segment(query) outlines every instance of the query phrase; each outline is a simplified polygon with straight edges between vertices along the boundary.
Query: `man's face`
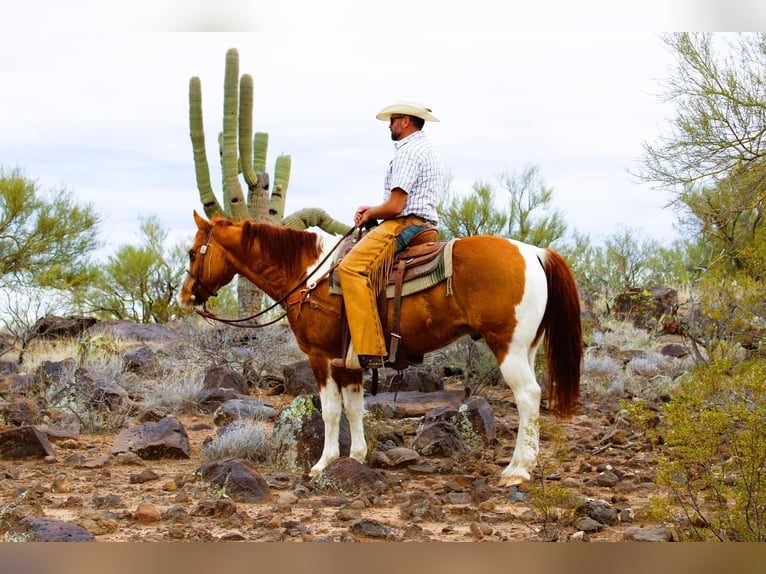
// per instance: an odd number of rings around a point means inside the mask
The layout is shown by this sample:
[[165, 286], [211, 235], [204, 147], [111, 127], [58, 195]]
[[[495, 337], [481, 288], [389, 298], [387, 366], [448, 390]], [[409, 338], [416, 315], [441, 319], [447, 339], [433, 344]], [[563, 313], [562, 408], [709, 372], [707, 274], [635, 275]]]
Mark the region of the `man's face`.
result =
[[398, 141], [402, 136], [404, 129], [404, 125], [406, 121], [406, 116], [398, 115], [392, 115], [389, 120], [390, 124], [391, 139], [394, 141]]

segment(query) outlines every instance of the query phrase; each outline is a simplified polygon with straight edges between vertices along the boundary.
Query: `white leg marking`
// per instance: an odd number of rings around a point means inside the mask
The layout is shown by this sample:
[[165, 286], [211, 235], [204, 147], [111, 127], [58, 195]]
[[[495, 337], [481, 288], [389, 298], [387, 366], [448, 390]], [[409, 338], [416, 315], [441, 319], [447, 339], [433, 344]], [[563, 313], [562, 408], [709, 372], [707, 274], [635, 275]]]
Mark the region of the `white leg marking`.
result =
[[318, 462], [314, 465], [310, 471], [310, 476], [315, 476], [318, 474], [332, 462], [339, 458], [339, 430], [340, 418], [342, 406], [340, 393], [336, 382], [330, 377], [324, 387], [320, 389], [320, 399], [322, 410], [322, 416], [324, 423], [324, 441], [323, 452]]
[[501, 484], [506, 485], [520, 484], [531, 477], [530, 473], [536, 465], [539, 448], [539, 417], [541, 390], [535, 378], [533, 369], [530, 365], [526, 351], [512, 347], [500, 368], [505, 380], [513, 392], [516, 402], [519, 415], [519, 427], [515, 446], [512, 458], [508, 466], [502, 473]]
[[350, 456], [360, 462], [364, 464], [367, 452], [367, 447], [364, 434], [363, 421], [364, 408], [363, 391], [361, 386], [354, 385], [352, 386], [345, 386], [342, 390], [343, 400], [350, 429], [351, 439], [351, 443]]

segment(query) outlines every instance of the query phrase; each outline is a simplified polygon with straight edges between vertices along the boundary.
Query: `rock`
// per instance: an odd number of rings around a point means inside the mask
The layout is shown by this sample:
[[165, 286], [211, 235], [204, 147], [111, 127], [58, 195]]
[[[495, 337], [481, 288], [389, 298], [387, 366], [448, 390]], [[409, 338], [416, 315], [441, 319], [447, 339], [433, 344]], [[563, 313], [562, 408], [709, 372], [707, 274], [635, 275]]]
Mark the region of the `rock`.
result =
[[45, 361], [36, 368], [33, 379], [34, 384], [41, 388], [46, 388], [72, 379], [77, 368], [76, 360], [69, 358], [60, 361]]
[[34, 425], [40, 422], [40, 409], [32, 400], [24, 398], [17, 398], [10, 401], [4, 401], [0, 400], [0, 420], [3, 420], [5, 424], [13, 426], [19, 426]]
[[423, 428], [416, 437], [413, 443], [413, 448], [422, 455], [430, 457], [435, 456], [451, 457], [457, 454], [465, 453], [469, 450], [457, 428], [453, 424], [443, 421], [439, 421]]
[[431, 393], [423, 393], [414, 391], [395, 393], [380, 393], [374, 396], [365, 396], [365, 409], [371, 412], [379, 413], [388, 418], [406, 418], [423, 416], [430, 411], [440, 407], [458, 407], [466, 396], [463, 391], [448, 391], [444, 390]]
[[618, 522], [618, 514], [616, 508], [611, 504], [603, 500], [587, 500], [579, 505], [576, 510], [576, 515], [587, 516], [595, 520], [604, 525], [615, 526]]
[[126, 371], [132, 373], [142, 376], [152, 377], [159, 371], [159, 362], [154, 352], [145, 344], [140, 346], [123, 354], [122, 359], [122, 364]]
[[676, 540], [676, 538], [672, 531], [664, 527], [652, 528], [632, 527], [625, 530], [623, 534], [623, 540], [629, 541], [648, 542], [671, 542]]
[[654, 287], [646, 289], [631, 288], [619, 293], [614, 297], [612, 311], [618, 320], [632, 321], [636, 328], [649, 328], [654, 329], [663, 316], [674, 316], [678, 308], [678, 300], [677, 291], [671, 288], [663, 287]]
[[116, 320], [112, 321], [101, 321], [90, 327], [87, 331], [89, 335], [103, 335], [118, 339], [127, 339], [139, 341], [170, 341], [179, 339], [179, 333], [177, 328], [170, 324], [150, 323], [137, 323], [133, 321], [123, 320]]
[[369, 538], [380, 539], [391, 539], [395, 538], [395, 534], [393, 530], [382, 523], [375, 520], [362, 518], [354, 522], [351, 526], [350, 530], [353, 534]]
[[576, 519], [574, 526], [580, 531], [588, 533], [591, 532], [597, 532], [603, 529], [603, 525], [600, 521], [595, 520], [588, 516], [581, 516]]
[[[311, 396], [298, 396], [289, 405], [283, 408], [278, 417], [271, 435], [272, 452], [276, 465], [288, 472], [307, 473], [320, 458], [324, 444], [324, 427], [318, 398]], [[341, 416], [339, 436], [341, 457], [349, 456], [351, 439], [347, 420], [345, 414]]]
[[160, 477], [154, 470], [150, 469], [145, 469], [137, 474], [133, 474], [129, 476], [129, 480], [130, 484], [141, 484], [159, 479]]
[[219, 406], [227, 401], [245, 398], [246, 396], [234, 389], [226, 388], [216, 388], [212, 389], [203, 389], [199, 396], [199, 407], [202, 412], [207, 413], [213, 413]]
[[236, 506], [234, 502], [227, 498], [217, 498], [215, 499], [205, 499], [200, 501], [195, 508], [191, 511], [190, 515], [196, 517], [202, 517], [225, 518], [229, 517], [235, 514], [236, 510]]
[[608, 487], [613, 487], [619, 483], [619, 477], [615, 473], [608, 470], [599, 473], [596, 477], [596, 481], [598, 485]]
[[146, 501], [142, 501], [133, 514], [134, 519], [141, 524], [144, 525], [152, 524], [161, 520], [161, 516], [159, 511], [155, 505]]
[[378, 493], [384, 491], [388, 488], [388, 477], [384, 471], [377, 469], [371, 469], [349, 457], [342, 457], [330, 464], [313, 479], [314, 489], [322, 493], [348, 497], [354, 497], [364, 493]]
[[240, 373], [225, 365], [219, 365], [208, 368], [205, 374], [203, 385], [205, 389], [216, 389], [220, 388], [227, 389], [234, 389], [238, 394], [247, 395], [249, 388], [245, 377]]
[[317, 383], [308, 361], [306, 360], [293, 363], [283, 366], [284, 386], [285, 393], [296, 396], [317, 394], [318, 390]]
[[228, 400], [219, 406], [213, 414], [213, 420], [216, 425], [223, 426], [238, 420], [252, 420], [263, 421], [275, 419], [278, 413], [275, 408], [261, 399], [247, 396]]
[[0, 396], [13, 397], [26, 394], [28, 389], [33, 381], [33, 377], [27, 374], [11, 373], [4, 374], [0, 374]]
[[6, 533], [6, 541], [33, 542], [95, 542], [95, 536], [87, 530], [73, 523], [55, 519], [33, 516], [27, 516], [21, 520]]
[[428, 368], [409, 368], [403, 372], [401, 378], [397, 373], [393, 373], [388, 376], [385, 383], [386, 390], [397, 393], [414, 391], [425, 393], [430, 393], [443, 390], [444, 386], [441, 378], [435, 374]]
[[233, 499], [245, 502], [262, 502], [271, 500], [271, 492], [265, 477], [247, 461], [243, 459], [233, 459], [228, 461], [205, 464], [201, 468], [201, 475], [203, 479], [220, 488], [225, 489], [226, 494]]
[[658, 351], [661, 355], [666, 356], [677, 358], [682, 358], [690, 355], [690, 351], [686, 346], [676, 343], [665, 343], [659, 346]]
[[384, 466], [391, 467], [404, 466], [412, 464], [418, 464], [422, 461], [420, 455], [414, 450], [403, 447], [395, 447], [384, 451], [373, 451], [370, 462], [371, 466]]
[[7, 430], [0, 432], [0, 458], [5, 459], [9, 459], [44, 458], [48, 456], [55, 456], [53, 448], [45, 432], [32, 425], [29, 425]]
[[175, 417], [169, 416], [156, 423], [150, 422], [122, 430], [116, 438], [111, 450], [113, 455], [128, 452], [133, 453], [145, 460], [156, 460], [165, 458], [176, 459], [184, 459], [189, 458], [189, 439], [185, 429], [179, 420]]
[[61, 317], [52, 315], [39, 318], [32, 327], [31, 331], [36, 337], [48, 340], [79, 337], [86, 330], [97, 323], [97, 318], [78, 316]]

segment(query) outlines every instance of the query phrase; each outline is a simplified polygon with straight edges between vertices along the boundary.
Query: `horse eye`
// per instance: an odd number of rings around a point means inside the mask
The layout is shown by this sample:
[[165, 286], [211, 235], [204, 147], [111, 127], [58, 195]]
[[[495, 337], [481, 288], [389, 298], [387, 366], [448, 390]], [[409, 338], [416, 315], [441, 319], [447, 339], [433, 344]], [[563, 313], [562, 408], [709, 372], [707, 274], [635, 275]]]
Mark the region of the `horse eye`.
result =
[[193, 250], [190, 250], [188, 253], [190, 261], [194, 261], [196, 254], [197, 253]]

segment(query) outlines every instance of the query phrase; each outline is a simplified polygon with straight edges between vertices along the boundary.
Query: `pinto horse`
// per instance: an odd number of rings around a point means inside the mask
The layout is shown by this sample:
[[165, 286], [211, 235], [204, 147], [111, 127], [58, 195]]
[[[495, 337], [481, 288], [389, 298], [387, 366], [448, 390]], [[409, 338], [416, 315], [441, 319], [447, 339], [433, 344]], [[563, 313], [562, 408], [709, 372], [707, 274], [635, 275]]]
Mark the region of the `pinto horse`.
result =
[[[494, 236], [472, 236], [455, 241], [452, 252], [452, 283], [449, 292], [442, 283], [402, 298], [400, 309], [400, 332], [409, 356], [418, 356], [441, 348], [466, 335], [482, 338], [495, 356], [503, 377], [513, 392], [519, 415], [519, 427], [513, 457], [499, 479], [502, 485], [518, 484], [529, 479], [538, 455], [541, 390], [535, 378], [534, 361], [539, 346], [543, 343], [547, 359], [549, 400], [562, 416], [571, 415], [578, 400], [582, 349], [582, 337], [579, 296], [572, 271], [557, 252]], [[189, 253], [189, 270], [178, 297], [186, 310], [203, 308], [206, 301], [238, 274], [247, 278], [275, 301], [281, 302], [300, 349], [307, 355], [318, 385], [325, 431], [323, 453], [310, 472], [313, 477], [339, 457], [339, 427], [341, 408], [345, 407], [351, 435], [351, 456], [364, 464], [367, 450], [363, 429], [363, 383], [361, 371], [349, 371], [331, 366], [330, 359], [342, 356], [341, 296], [330, 292], [327, 278], [332, 259], [326, 257], [332, 249], [330, 236], [257, 222], [229, 220], [215, 216], [209, 221], [193, 213], [198, 230]]]

